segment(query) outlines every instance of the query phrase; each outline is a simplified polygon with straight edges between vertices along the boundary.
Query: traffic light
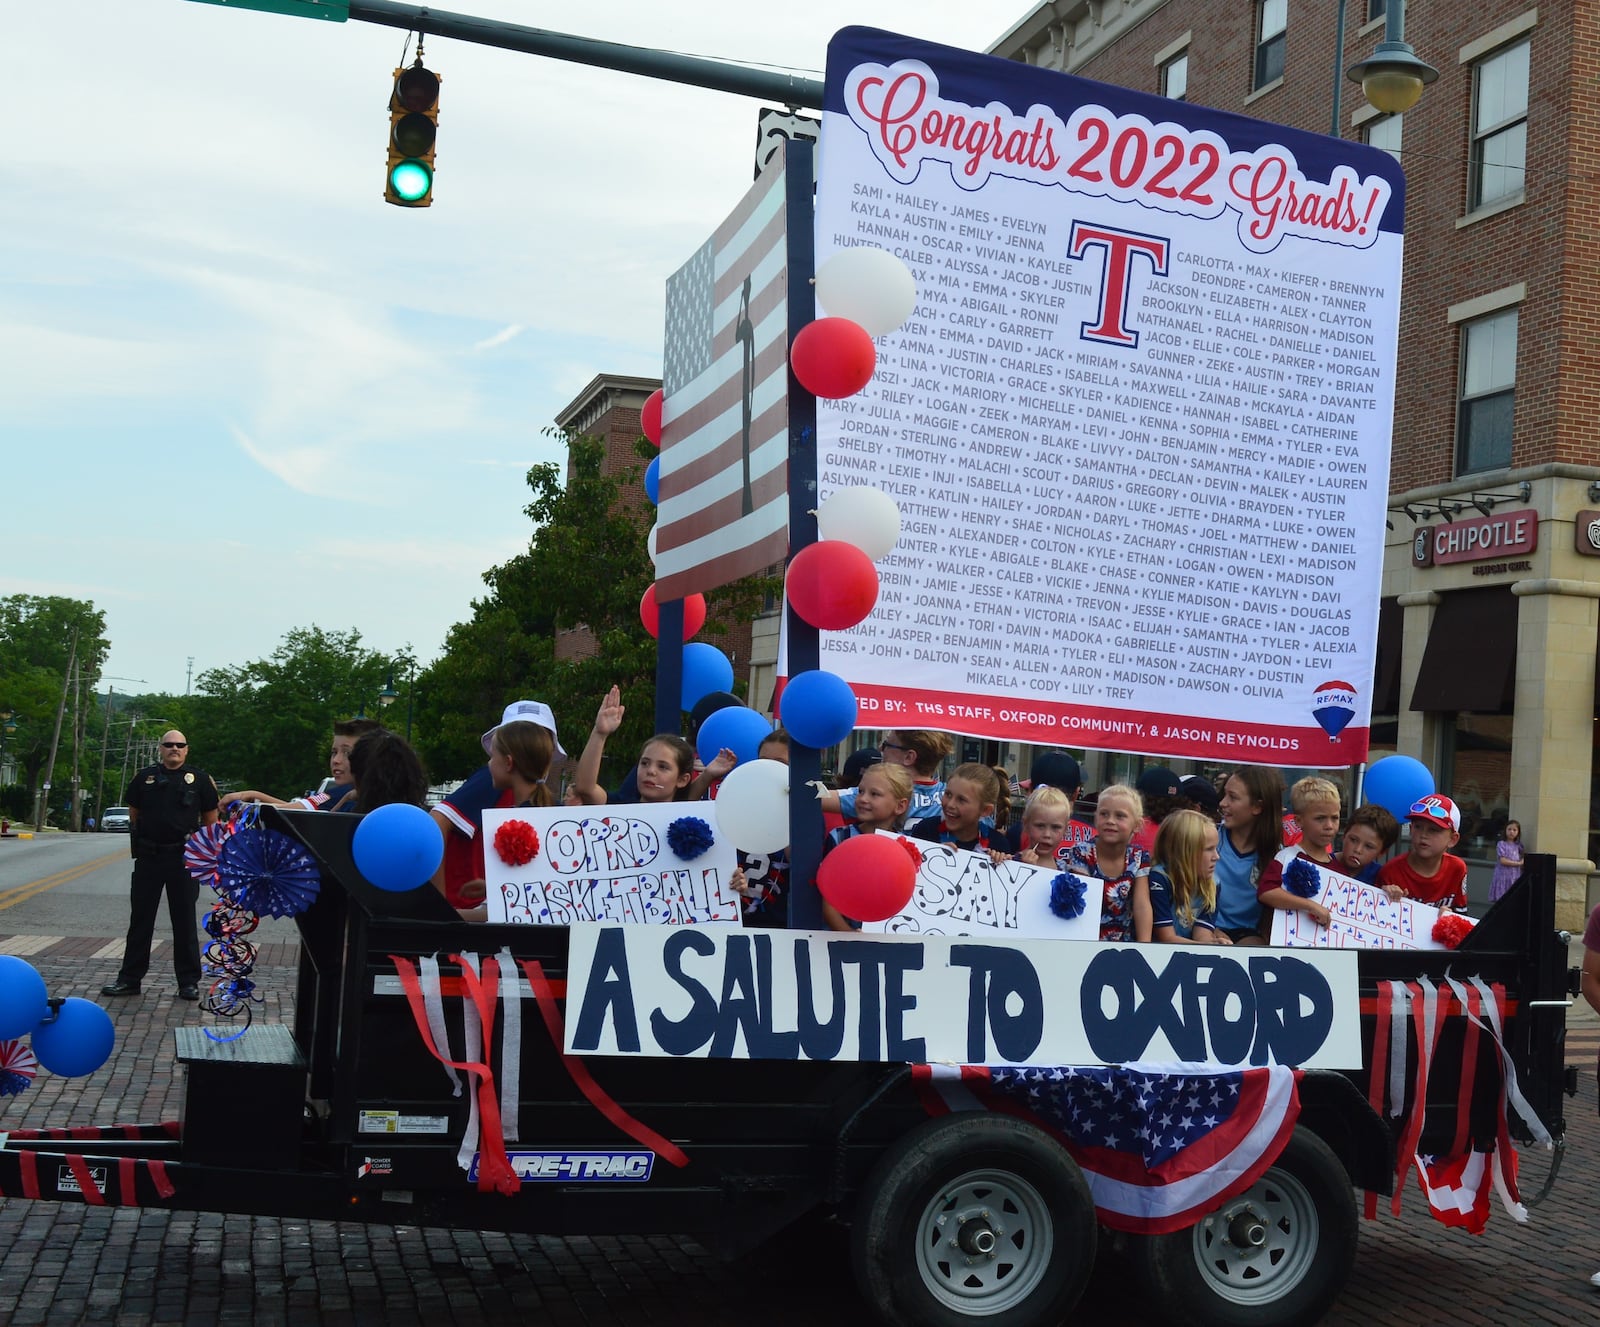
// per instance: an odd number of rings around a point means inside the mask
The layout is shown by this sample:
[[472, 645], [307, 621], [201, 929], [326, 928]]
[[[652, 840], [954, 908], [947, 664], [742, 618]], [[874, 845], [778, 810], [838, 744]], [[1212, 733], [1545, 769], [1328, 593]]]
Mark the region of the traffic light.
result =
[[422, 66], [420, 54], [417, 62], [409, 68], [395, 70], [395, 81], [390, 103], [391, 121], [384, 201], [400, 207], [426, 207], [431, 205], [432, 198], [440, 77]]

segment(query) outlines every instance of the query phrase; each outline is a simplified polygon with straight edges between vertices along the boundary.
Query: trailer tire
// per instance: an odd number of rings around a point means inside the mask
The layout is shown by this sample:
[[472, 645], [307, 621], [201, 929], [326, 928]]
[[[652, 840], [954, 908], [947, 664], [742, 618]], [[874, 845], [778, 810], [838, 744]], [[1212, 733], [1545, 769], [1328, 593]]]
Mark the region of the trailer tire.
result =
[[1058, 1142], [1028, 1123], [999, 1114], [964, 1112], [930, 1121], [904, 1136], [880, 1158], [859, 1195], [851, 1233], [854, 1268], [861, 1291], [883, 1320], [909, 1327], [959, 1327], [979, 1320], [1000, 1327], [1055, 1327], [1075, 1306], [1093, 1269], [1097, 1232], [1092, 1197], [1078, 1165]]
[[1170, 1234], [1134, 1239], [1130, 1249], [1136, 1275], [1165, 1321], [1192, 1327], [1298, 1327], [1318, 1321], [1343, 1288], [1355, 1261], [1358, 1221], [1350, 1181], [1340, 1160], [1322, 1139], [1304, 1127], [1296, 1127], [1284, 1151], [1257, 1183], [1191, 1228]]

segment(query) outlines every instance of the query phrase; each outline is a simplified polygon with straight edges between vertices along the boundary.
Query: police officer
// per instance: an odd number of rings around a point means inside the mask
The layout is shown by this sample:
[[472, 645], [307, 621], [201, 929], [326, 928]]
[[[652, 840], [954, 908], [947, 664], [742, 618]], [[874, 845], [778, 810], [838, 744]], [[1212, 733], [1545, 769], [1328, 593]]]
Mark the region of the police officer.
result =
[[180, 731], [165, 732], [160, 742], [160, 762], [137, 771], [125, 795], [130, 817], [130, 844], [134, 862], [131, 884], [131, 915], [122, 965], [116, 981], [101, 988], [104, 996], [138, 995], [149, 964], [154, 924], [161, 897], [165, 892], [174, 939], [174, 965], [181, 1000], [197, 1000], [202, 972], [195, 910], [199, 885], [184, 866], [184, 839], [196, 829], [217, 821], [218, 793], [211, 776], [187, 764], [188, 743]]

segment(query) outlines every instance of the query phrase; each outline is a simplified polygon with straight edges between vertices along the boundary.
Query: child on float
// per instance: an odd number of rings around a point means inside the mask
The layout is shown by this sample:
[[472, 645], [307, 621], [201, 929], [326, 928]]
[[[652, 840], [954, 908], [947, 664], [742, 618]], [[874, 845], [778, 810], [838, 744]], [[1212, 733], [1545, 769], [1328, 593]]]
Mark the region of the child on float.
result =
[[[491, 734], [488, 773], [499, 795], [491, 810], [526, 806], [549, 807], [554, 801], [546, 782], [555, 749], [555, 738], [547, 728], [531, 721], [516, 721], [498, 726]], [[453, 825], [447, 829], [444, 857], [432, 883], [467, 921], [486, 920], [484, 834], [465, 835]]]
[[[828, 832], [822, 852], [823, 857], [848, 839], [872, 832], [897, 832], [902, 826], [911, 802], [913, 782], [909, 771], [904, 766], [879, 763], [871, 766], [860, 775], [856, 788], [855, 821]], [[860, 930], [860, 923], [845, 916], [824, 898], [822, 902], [823, 916], [829, 928], [838, 931]]]
[[[1031, 794], [1048, 789], [1061, 793], [1065, 799], [1068, 812], [1067, 821], [1056, 850], [1056, 862], [1064, 860], [1066, 846], [1093, 838], [1093, 826], [1072, 819], [1071, 811], [1082, 788], [1081, 769], [1075, 757], [1065, 751], [1047, 751], [1034, 758], [1030, 779], [1023, 784]], [[996, 847], [1007, 856], [1017, 857], [1033, 842], [1027, 830], [1024, 818], [1006, 828], [999, 837]], [[1029, 864], [1048, 865], [1043, 860]]]
[[1218, 890], [1216, 928], [1236, 944], [1255, 945], [1266, 943], [1259, 933], [1262, 912], [1256, 888], [1261, 869], [1275, 857], [1281, 847], [1283, 781], [1277, 769], [1264, 766], [1240, 766], [1224, 782], [1219, 802], [1223, 832], [1219, 837], [1219, 855], [1215, 873]]
[[1333, 863], [1334, 869], [1364, 884], [1374, 884], [1382, 864], [1382, 860], [1399, 839], [1399, 824], [1393, 814], [1381, 806], [1368, 804], [1356, 809], [1352, 814], [1344, 834], [1340, 849]]
[[[1338, 788], [1328, 780], [1315, 776], [1308, 776], [1297, 781], [1290, 790], [1290, 802], [1300, 835], [1298, 843], [1283, 848], [1262, 868], [1257, 884], [1257, 898], [1264, 908], [1304, 911], [1320, 926], [1327, 927], [1332, 914], [1314, 895], [1308, 896], [1286, 887], [1286, 877], [1297, 860], [1332, 869], [1334, 865], [1333, 845], [1341, 818], [1341, 800]], [[1320, 879], [1317, 875], [1316, 893], [1320, 893]]]
[[1432, 793], [1412, 804], [1407, 817], [1411, 840], [1409, 851], [1387, 863], [1379, 872], [1376, 883], [1392, 898], [1408, 897], [1443, 910], [1466, 911], [1468, 904], [1465, 883], [1467, 869], [1464, 860], [1447, 852], [1459, 841], [1460, 812], [1452, 799], [1442, 794]]
[[[743, 901], [743, 923], [748, 926], [780, 928], [788, 925], [788, 885], [790, 865], [786, 847], [767, 853], [737, 853], [738, 867], [729, 881]], [[757, 759], [777, 761], [787, 766], [790, 761], [790, 737], [784, 729], [778, 728], [762, 740], [758, 748]]]
[[971, 761], [957, 767], [946, 780], [940, 804], [942, 814], [920, 820], [907, 831], [910, 837], [974, 851], [987, 851], [990, 845], [996, 800], [999, 795], [998, 779], [991, 766]]
[[[945, 784], [938, 777], [939, 767], [955, 748], [950, 734], [929, 730], [888, 730], [879, 745], [882, 763], [900, 765], [911, 771], [914, 785], [911, 806], [906, 818], [907, 825], [939, 815]], [[828, 790], [823, 793], [821, 803], [824, 813], [835, 812], [854, 819], [855, 789], [846, 789], [841, 791]]]
[[1159, 943], [1233, 944], [1230, 938], [1216, 927], [1216, 883], [1213, 875], [1219, 852], [1219, 827], [1199, 810], [1182, 809], [1173, 812], [1160, 823], [1155, 842], [1156, 864], [1151, 867], [1148, 884], [1152, 917], [1152, 938]]
[[695, 750], [680, 734], [660, 733], [646, 741], [635, 768], [636, 794], [628, 797], [625, 784], [609, 793], [599, 785], [600, 766], [607, 740], [618, 730], [627, 712], [614, 685], [600, 704], [592, 730], [576, 768], [571, 787], [583, 805], [599, 805], [626, 800], [642, 804], [695, 799], [703, 795], [708, 786], [731, 770], [735, 762], [732, 752], [724, 751], [696, 777]]
[[1095, 810], [1095, 836], [1090, 840], [1074, 844], [1068, 849], [1062, 869], [1102, 882], [1099, 939], [1115, 941], [1150, 941], [1152, 920], [1148, 883], [1151, 856], [1131, 842], [1143, 819], [1142, 799], [1134, 787], [1117, 783], [1100, 791]]
[[[1065, 849], [1071, 824], [1072, 801], [1062, 789], [1047, 785], [1039, 788], [1029, 796], [1016, 829], [1021, 831], [992, 852], [995, 861], [1013, 858], [1031, 866], [1054, 868], [1058, 866], [1058, 859]], [[1028, 846], [1012, 851], [1007, 851], [1018, 838]]]

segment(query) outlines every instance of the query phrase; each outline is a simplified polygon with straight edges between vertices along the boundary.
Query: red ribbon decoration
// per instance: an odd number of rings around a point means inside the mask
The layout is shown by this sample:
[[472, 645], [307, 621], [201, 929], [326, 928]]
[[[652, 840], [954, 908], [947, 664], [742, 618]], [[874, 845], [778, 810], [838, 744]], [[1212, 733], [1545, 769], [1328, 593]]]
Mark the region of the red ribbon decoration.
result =
[[678, 1146], [628, 1113], [596, 1082], [583, 1059], [564, 1052], [564, 1022], [555, 1000], [551, 984], [538, 960], [519, 960], [526, 974], [551, 1040], [570, 1076], [583, 1094], [614, 1126], [676, 1167], [687, 1167], [690, 1159]]
[[[522, 1183], [511, 1167], [505, 1150], [499, 1106], [491, 1070], [487, 1063], [451, 1061], [441, 1054], [432, 1038], [417, 970], [409, 960], [390, 954], [425, 1047], [443, 1064], [476, 1076], [481, 1126], [477, 1187], [482, 1192], [496, 1190], [509, 1196], [519, 1191]], [[462, 978], [467, 994], [479, 1011], [485, 1049], [492, 1045], [493, 1010], [498, 997], [498, 962], [492, 958], [484, 958], [482, 983], [461, 960], [459, 954], [450, 957], [462, 967]]]

